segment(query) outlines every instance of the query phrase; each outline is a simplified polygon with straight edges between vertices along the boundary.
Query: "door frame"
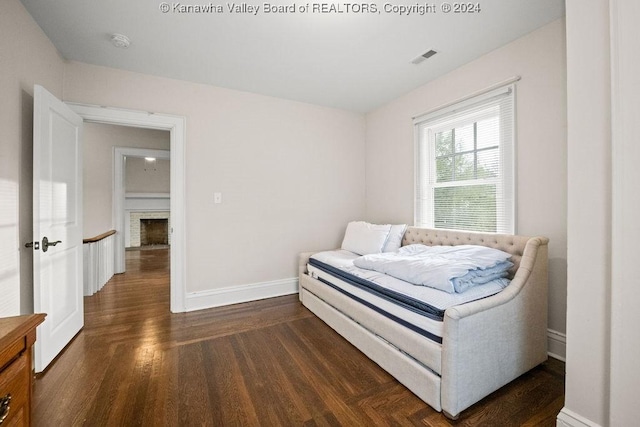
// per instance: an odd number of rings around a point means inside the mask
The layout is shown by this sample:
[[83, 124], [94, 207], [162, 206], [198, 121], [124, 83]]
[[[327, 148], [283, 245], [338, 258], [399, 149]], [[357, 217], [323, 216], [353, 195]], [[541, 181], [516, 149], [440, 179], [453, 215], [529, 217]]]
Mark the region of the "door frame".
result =
[[114, 147], [113, 168], [113, 181], [112, 204], [113, 208], [112, 217], [112, 223], [116, 225], [116, 230], [122, 230], [122, 233], [118, 235], [119, 239], [116, 242], [114, 253], [115, 258], [114, 271], [116, 274], [125, 272], [125, 256], [126, 240], [125, 200], [126, 196], [125, 187], [125, 168], [124, 159], [127, 157], [135, 157], [139, 158], [152, 157], [165, 160], [171, 160], [171, 154], [170, 150], [144, 148], [122, 147]]
[[[113, 206], [113, 212], [112, 223], [115, 224], [123, 230], [123, 236], [122, 240], [123, 244], [115, 248], [115, 260], [114, 273], [125, 273], [125, 256], [127, 228], [126, 213], [126, 185], [125, 160], [127, 157], [134, 158], [140, 158], [153, 157], [157, 159], [167, 160], [171, 160], [170, 150], [145, 148], [123, 147], [114, 147], [113, 152], [113, 190], [112, 194]], [[170, 206], [168, 209], [163, 210], [170, 210]]]
[[[186, 231], [185, 208], [185, 159], [186, 121], [185, 117], [130, 110], [67, 102], [68, 106], [87, 122], [98, 123], [170, 131], [170, 153], [171, 157], [170, 172], [170, 207], [172, 224], [170, 254], [170, 309], [172, 313], [186, 312]], [[116, 248], [122, 248], [122, 256], [116, 256], [116, 271], [124, 271], [124, 237], [123, 222], [116, 219], [122, 215], [116, 215], [116, 205], [123, 209], [123, 200], [113, 200], [113, 208], [114, 228], [116, 232]]]

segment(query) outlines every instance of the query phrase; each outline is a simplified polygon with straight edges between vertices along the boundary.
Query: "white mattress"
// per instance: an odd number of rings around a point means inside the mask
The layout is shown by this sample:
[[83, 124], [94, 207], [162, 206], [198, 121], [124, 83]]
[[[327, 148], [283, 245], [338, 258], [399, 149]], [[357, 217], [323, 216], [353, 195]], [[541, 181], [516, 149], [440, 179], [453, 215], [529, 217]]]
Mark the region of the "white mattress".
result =
[[[441, 310], [496, 294], [504, 288], [500, 284], [491, 282], [481, 286], [477, 286], [462, 293], [451, 294], [443, 291], [423, 286], [417, 286], [378, 272], [358, 268], [353, 265], [353, 260], [360, 256], [345, 250], [336, 250], [317, 253], [312, 258], [355, 276], [372, 282], [378, 285]], [[329, 282], [343, 291], [369, 303], [396, 317], [438, 337], [442, 337], [443, 322], [413, 311], [386, 299], [371, 293], [313, 265], [309, 264], [307, 268], [312, 277], [322, 279]]]

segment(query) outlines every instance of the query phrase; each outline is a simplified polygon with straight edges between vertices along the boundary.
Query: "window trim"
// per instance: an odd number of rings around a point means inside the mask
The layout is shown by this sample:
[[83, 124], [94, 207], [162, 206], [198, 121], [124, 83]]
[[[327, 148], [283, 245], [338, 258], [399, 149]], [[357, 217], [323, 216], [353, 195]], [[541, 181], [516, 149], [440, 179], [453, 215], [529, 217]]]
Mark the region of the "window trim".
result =
[[[496, 211], [497, 220], [507, 225], [506, 229], [498, 232], [515, 234], [517, 230], [517, 174], [516, 137], [517, 133], [516, 124], [516, 90], [515, 83], [521, 77], [515, 77], [504, 82], [481, 91], [413, 118], [414, 131], [414, 225], [435, 228], [434, 208], [434, 192], [425, 197], [421, 197], [418, 193], [420, 189], [419, 180], [421, 176], [420, 166], [422, 162], [426, 161], [429, 168], [426, 173], [432, 174], [431, 166], [435, 161], [435, 144], [429, 144], [428, 150], [420, 150], [421, 136], [425, 122], [431, 122], [432, 126], [427, 127], [429, 141], [433, 141], [434, 135], [438, 130], [455, 127], [457, 123], [464, 122], [464, 116], [452, 119], [451, 115], [505, 94], [511, 94], [512, 98], [511, 131], [511, 143], [506, 145], [500, 144], [499, 149], [501, 159], [507, 159], [507, 166], [511, 169], [510, 177], [490, 179], [484, 178], [454, 182], [440, 183], [434, 182], [430, 188], [472, 185], [497, 184], [496, 193], [503, 194], [511, 187], [511, 202]], [[426, 214], [419, 210], [418, 201], [428, 198], [432, 199], [428, 202], [431, 207]], [[420, 221], [420, 217], [427, 219], [426, 223]], [[510, 221], [504, 221], [510, 216]]]

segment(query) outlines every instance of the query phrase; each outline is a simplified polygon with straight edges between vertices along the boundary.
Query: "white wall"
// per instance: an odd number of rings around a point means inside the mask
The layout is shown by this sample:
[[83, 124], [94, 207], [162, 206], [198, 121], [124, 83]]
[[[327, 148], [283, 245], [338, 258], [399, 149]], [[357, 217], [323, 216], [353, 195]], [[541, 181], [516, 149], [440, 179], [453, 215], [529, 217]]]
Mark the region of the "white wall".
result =
[[606, 425], [608, 410], [609, 320], [610, 297], [609, 293], [611, 237], [611, 141], [608, 1], [589, 1], [589, 8], [580, 1], [567, 1], [567, 45], [568, 121], [568, 171], [569, 183], [568, 206], [568, 240], [570, 247], [568, 258], [568, 292], [570, 297], [567, 309], [567, 373], [565, 407], [600, 425]]
[[628, 339], [637, 335], [637, 327], [640, 323], [640, 289], [637, 268], [637, 247], [640, 240], [640, 193], [637, 186], [640, 181], [640, 169], [637, 162], [640, 157], [640, 145], [637, 140], [640, 133], [640, 81], [640, 39], [637, 26], [640, 19], [640, 2], [624, 0], [611, 0], [612, 122], [612, 285], [611, 352], [610, 411], [609, 424], [613, 426], [627, 426], [638, 422], [638, 397], [640, 393], [640, 369], [637, 364], [640, 353], [640, 339]]
[[84, 201], [83, 205], [84, 213], [84, 228], [83, 237], [88, 238], [96, 236], [113, 229], [112, 212], [113, 170], [114, 147], [147, 148], [168, 150], [170, 145], [169, 132], [149, 129], [145, 129], [94, 123], [85, 123], [83, 138], [84, 149], [83, 156]]
[[158, 159], [151, 163], [147, 162], [144, 158], [127, 157], [125, 171], [125, 192], [130, 193], [170, 193], [170, 160]]
[[640, 346], [637, 329], [640, 322], [640, 294], [637, 271], [637, 245], [640, 235], [637, 219], [640, 215], [638, 149], [640, 86], [637, 81], [640, 70], [640, 49], [637, 26], [640, 15], [640, 3], [626, 0], [595, 1], [569, 0], [567, 4], [568, 148], [569, 197], [568, 202], [568, 286], [567, 329], [567, 368], [565, 405], [557, 420], [559, 426], [628, 426], [638, 424], [638, 395], [640, 391], [640, 369], [637, 362]]
[[33, 84], [40, 84], [57, 96], [61, 97], [64, 64], [53, 45], [40, 29], [18, 0], [1, 0], [0, 5], [0, 317], [33, 312], [32, 276], [32, 250], [24, 248], [24, 244], [32, 240], [32, 155], [33, 121]]
[[613, 159], [612, 196], [612, 260], [611, 391], [610, 425], [631, 425], [638, 422], [637, 397], [640, 393], [640, 370], [636, 359], [640, 353], [640, 339], [628, 339], [629, 336], [636, 336], [636, 325], [640, 324], [640, 290], [636, 264], [637, 243], [640, 239], [640, 226], [637, 220], [640, 216], [640, 194], [636, 184], [640, 182], [640, 170], [637, 166], [637, 160], [640, 156], [640, 145], [637, 138], [640, 133], [640, 86], [638, 78], [640, 74], [640, 38], [638, 34], [637, 24], [640, 19], [640, 3], [624, 0], [612, 0], [611, 20], [612, 24], [612, 124], [613, 131], [612, 140]]
[[[64, 100], [186, 116], [186, 162], [187, 292], [197, 292], [290, 278], [297, 276], [297, 255], [300, 251], [338, 247], [347, 221], [364, 217], [364, 117], [358, 114], [214, 87], [72, 62], [65, 67]], [[213, 192], [222, 192], [223, 204], [213, 204]]]
[[[413, 223], [414, 187], [414, 133], [412, 117], [515, 76], [523, 77], [516, 88], [517, 128], [517, 232], [526, 235], [542, 235], [550, 238], [549, 252], [550, 264], [549, 329], [560, 332], [561, 339], [565, 331], [567, 235], [566, 223], [567, 189], [565, 38], [564, 22], [559, 20], [455, 70], [440, 78], [421, 87], [367, 115], [367, 138], [366, 161], [367, 196], [366, 200], [367, 218], [376, 222], [398, 222]], [[559, 345], [554, 351], [564, 352], [564, 345]], [[429, 66], [427, 61], [420, 66]]]

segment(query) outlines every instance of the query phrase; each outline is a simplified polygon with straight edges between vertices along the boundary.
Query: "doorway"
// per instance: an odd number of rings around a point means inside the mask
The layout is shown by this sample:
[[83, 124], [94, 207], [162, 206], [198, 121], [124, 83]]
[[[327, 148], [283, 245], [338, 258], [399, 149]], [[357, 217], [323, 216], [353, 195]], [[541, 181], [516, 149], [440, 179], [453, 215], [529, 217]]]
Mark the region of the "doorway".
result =
[[[125, 256], [124, 249], [133, 246], [139, 247], [143, 221], [154, 219], [166, 220], [167, 230], [167, 239], [170, 243], [172, 237], [171, 230], [172, 226], [170, 201], [171, 191], [167, 181], [170, 181], [170, 173], [171, 157], [170, 150], [165, 150], [145, 148], [114, 147], [113, 154], [113, 188], [114, 214], [113, 223], [122, 230], [124, 237], [120, 246], [116, 247], [116, 273], [122, 273], [125, 269]], [[121, 205], [120, 209], [115, 207], [116, 200]]]
[[[169, 131], [171, 160], [170, 169], [170, 204], [171, 218], [170, 237], [171, 241], [170, 252], [170, 306], [171, 312], [186, 312], [185, 302], [186, 298], [186, 273], [185, 269], [186, 255], [185, 204], [184, 190], [185, 186], [185, 121], [184, 117], [150, 113], [140, 111], [126, 110], [79, 104], [67, 103], [85, 122], [89, 122]], [[118, 186], [114, 184], [114, 192], [112, 213], [114, 228], [116, 232], [116, 251], [115, 266], [116, 272], [124, 271], [124, 204], [124, 194], [114, 194]], [[120, 176], [125, 176], [121, 162], [115, 162], [114, 167], [115, 174], [120, 168]]]

